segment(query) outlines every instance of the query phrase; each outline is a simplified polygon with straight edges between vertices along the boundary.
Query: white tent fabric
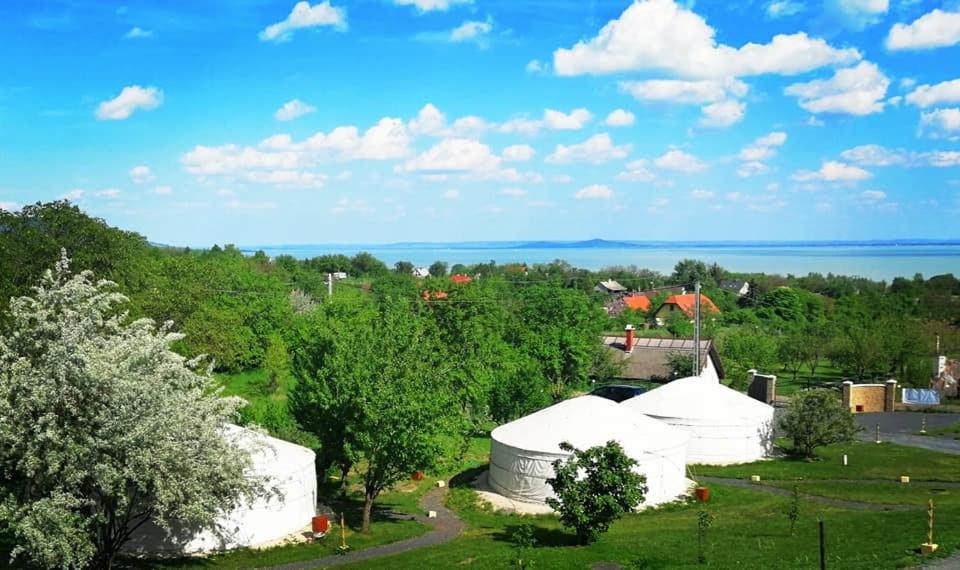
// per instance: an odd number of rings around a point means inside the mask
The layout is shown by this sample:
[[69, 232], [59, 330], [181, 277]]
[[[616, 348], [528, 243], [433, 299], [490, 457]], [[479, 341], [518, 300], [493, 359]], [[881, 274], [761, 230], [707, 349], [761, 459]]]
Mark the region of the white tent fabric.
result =
[[170, 534], [151, 522], [140, 528], [126, 547], [127, 551], [144, 554], [190, 554], [263, 545], [275, 542], [309, 525], [316, 511], [317, 493], [315, 466], [315, 453], [310, 449], [233, 425], [227, 425], [223, 435], [250, 452], [253, 465], [251, 476], [266, 477], [266, 487], [277, 492], [223, 514], [215, 523], [216, 529], [182, 530]]
[[690, 464], [722, 465], [755, 461], [768, 455], [771, 449], [774, 415], [774, 408], [726, 386], [697, 377], [679, 379], [623, 402], [620, 405], [685, 430], [691, 434], [687, 458]]
[[686, 449], [689, 437], [685, 432], [620, 406], [612, 401], [594, 396], [581, 396], [557, 404], [494, 429], [491, 436], [491, 455], [488, 481], [494, 490], [511, 499], [542, 504], [554, 491], [545, 481], [554, 474], [552, 462], [570, 456], [558, 447], [564, 440], [581, 450], [616, 440], [627, 455], [637, 461], [636, 471], [646, 476], [648, 489], [644, 505], [655, 505], [672, 500], [686, 492]]

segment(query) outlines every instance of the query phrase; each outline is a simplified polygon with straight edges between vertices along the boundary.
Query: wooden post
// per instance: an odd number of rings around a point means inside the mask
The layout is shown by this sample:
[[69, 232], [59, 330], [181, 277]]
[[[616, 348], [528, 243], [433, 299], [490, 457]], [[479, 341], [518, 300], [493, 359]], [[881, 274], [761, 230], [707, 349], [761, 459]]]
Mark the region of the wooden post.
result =
[[928, 537], [927, 544], [934, 544], [934, 503], [932, 499], [930, 499], [928, 505]]
[[824, 533], [824, 522], [821, 518], [818, 522], [819, 528], [819, 544], [820, 566], [820, 570], [826, 570], [825, 540]]

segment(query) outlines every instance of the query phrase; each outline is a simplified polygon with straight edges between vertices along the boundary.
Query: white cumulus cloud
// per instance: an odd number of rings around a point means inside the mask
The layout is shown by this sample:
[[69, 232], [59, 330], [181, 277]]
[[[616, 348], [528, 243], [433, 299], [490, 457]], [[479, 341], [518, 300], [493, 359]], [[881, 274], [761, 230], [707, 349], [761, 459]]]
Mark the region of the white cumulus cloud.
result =
[[854, 147], [843, 151], [840, 155], [845, 161], [862, 166], [886, 166], [897, 165], [906, 163], [907, 159], [903, 152], [890, 150], [880, 145], [874, 144], [867, 144]]
[[613, 197], [614, 193], [612, 189], [606, 185], [594, 184], [582, 188], [575, 193], [575, 199], [609, 199]]
[[742, 97], [747, 93], [748, 87], [744, 82], [734, 79], [719, 79], [688, 80], [670, 79], [636, 80], [620, 81], [619, 86], [620, 90], [642, 101], [659, 101], [675, 103], [700, 104], [719, 102], [729, 98]]
[[635, 121], [635, 115], [631, 112], [621, 109], [616, 109], [607, 116], [604, 122], [606, 125], [614, 127], [624, 127], [633, 125]]
[[837, 49], [821, 39], [813, 38], [802, 32], [776, 35], [767, 43], [749, 43], [737, 48], [717, 42], [714, 29], [699, 15], [672, 0], [641, 0], [631, 3], [618, 18], [607, 23], [594, 38], [579, 42], [571, 48], [561, 48], [554, 51], [554, 67], [559, 75], [596, 74], [646, 70], [661, 70], [692, 78], [722, 78], [771, 73], [780, 74], [802, 73], [827, 65], [850, 63], [860, 59], [860, 53], [853, 48]]
[[138, 109], [149, 110], [157, 108], [163, 102], [163, 93], [155, 87], [144, 87], [137, 85], [132, 85], [123, 88], [118, 96], [110, 100], [100, 103], [96, 111], [96, 119], [101, 120], [124, 120], [128, 118]]
[[837, 70], [830, 79], [819, 79], [804, 83], [796, 83], [788, 86], [785, 90], [786, 95], [797, 97], [802, 108], [812, 113], [836, 113], [856, 115], [865, 115], [883, 111], [884, 100], [890, 81], [874, 63], [864, 61], [854, 67]]
[[488, 20], [486, 21], [465, 21], [459, 26], [450, 31], [449, 41], [456, 43], [468, 41], [476, 41], [490, 34], [493, 29], [492, 21]]
[[130, 169], [128, 173], [131, 180], [135, 183], [140, 184], [152, 181], [155, 178], [151, 170], [148, 166], [140, 165]]
[[569, 145], [558, 144], [553, 152], [545, 158], [548, 163], [559, 164], [565, 164], [579, 162], [598, 164], [626, 157], [631, 152], [631, 145], [615, 145], [607, 132], [591, 136], [581, 143]]
[[945, 138], [953, 140], [960, 137], [960, 108], [945, 108], [921, 113], [921, 131], [932, 138]]
[[144, 29], [137, 26], [134, 26], [123, 36], [127, 39], [143, 39], [151, 37], [154, 33], [150, 30]]
[[283, 104], [275, 113], [275, 119], [282, 121], [290, 121], [305, 115], [316, 112], [316, 108], [298, 99], [294, 99]]
[[528, 145], [521, 144], [519, 145], [512, 145], [503, 149], [502, 156], [503, 160], [507, 161], [522, 162], [529, 161], [536, 153], [535, 149]]
[[581, 129], [592, 119], [592, 115], [590, 111], [584, 108], [577, 108], [568, 113], [552, 109], [545, 109], [543, 120], [546, 128], [554, 130], [577, 130]]
[[746, 104], [735, 100], [728, 100], [710, 104], [701, 108], [702, 115], [700, 121], [700, 125], [706, 127], [728, 127], [741, 121], [745, 114]]
[[825, 161], [819, 170], [815, 171], [803, 170], [794, 174], [792, 178], [797, 181], [805, 182], [812, 181], [839, 182], [853, 182], [863, 180], [871, 177], [871, 173], [859, 167], [850, 165], [837, 161]]
[[955, 80], [946, 81], [933, 85], [926, 84], [918, 86], [910, 93], [906, 97], [907, 102], [919, 107], [924, 108], [944, 103], [956, 103], [960, 102], [960, 79], [953, 79]]
[[698, 172], [705, 169], [706, 165], [696, 157], [678, 149], [672, 149], [654, 160], [653, 163], [658, 167], [662, 169], [688, 173]]
[[415, 6], [419, 12], [442, 11], [446, 11], [452, 6], [460, 4], [471, 4], [473, 0], [393, 0], [394, 5], [409, 6]]
[[492, 153], [488, 146], [473, 139], [455, 138], [449, 138], [441, 141], [429, 149], [407, 162], [401, 167], [401, 171], [450, 172], [493, 171], [499, 168], [501, 159]]
[[325, 1], [312, 6], [306, 1], [297, 2], [287, 17], [279, 22], [270, 25], [260, 32], [259, 37], [260, 41], [286, 42], [290, 40], [295, 30], [321, 26], [331, 26], [339, 30], [345, 30], [347, 26], [345, 9], [332, 6], [329, 0]]
[[891, 28], [886, 39], [886, 47], [891, 50], [919, 50], [950, 46], [960, 43], [960, 12], [952, 12], [935, 9], [920, 17], [910, 24], [898, 23]]

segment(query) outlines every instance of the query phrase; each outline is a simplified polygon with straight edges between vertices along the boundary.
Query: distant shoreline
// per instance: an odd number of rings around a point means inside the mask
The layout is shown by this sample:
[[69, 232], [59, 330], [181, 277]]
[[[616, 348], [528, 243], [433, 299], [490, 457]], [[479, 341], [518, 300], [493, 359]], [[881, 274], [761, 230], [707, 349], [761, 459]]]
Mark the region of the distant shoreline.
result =
[[770, 249], [774, 248], [863, 247], [912, 247], [917, 246], [960, 247], [960, 239], [918, 239], [789, 241], [720, 240], [716, 241], [657, 241], [592, 239], [577, 241], [555, 241], [543, 240], [521, 241], [482, 241], [436, 242], [352, 243], [323, 243], [256, 245], [239, 246], [240, 250], [254, 252], [260, 249], [268, 250], [335, 249], [357, 249], [368, 248], [380, 250], [391, 249], [447, 249], [454, 250], [469, 249], [509, 250], [526, 249], [687, 249], [750, 248]]

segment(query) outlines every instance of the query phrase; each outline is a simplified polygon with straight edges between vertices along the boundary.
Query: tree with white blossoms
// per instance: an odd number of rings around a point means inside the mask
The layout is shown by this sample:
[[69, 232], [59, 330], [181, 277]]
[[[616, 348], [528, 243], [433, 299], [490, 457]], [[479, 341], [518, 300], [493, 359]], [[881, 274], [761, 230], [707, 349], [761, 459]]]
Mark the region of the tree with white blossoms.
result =
[[217, 515], [265, 492], [263, 480], [248, 476], [251, 458], [224, 431], [224, 425], [234, 416], [240, 400], [221, 397], [208, 370], [198, 371], [198, 361], [187, 361], [169, 349], [182, 336], [172, 332], [170, 323], [157, 327], [147, 318], [131, 322], [116, 306], [126, 301], [109, 281], [95, 282], [90, 272], [71, 275], [65, 252], [53, 271], [48, 271], [32, 295], [11, 300], [11, 325], [0, 339], [0, 527], [14, 537], [13, 556], [46, 568], [110, 568], [121, 549], [136, 530], [149, 520], [165, 529], [212, 527]]

